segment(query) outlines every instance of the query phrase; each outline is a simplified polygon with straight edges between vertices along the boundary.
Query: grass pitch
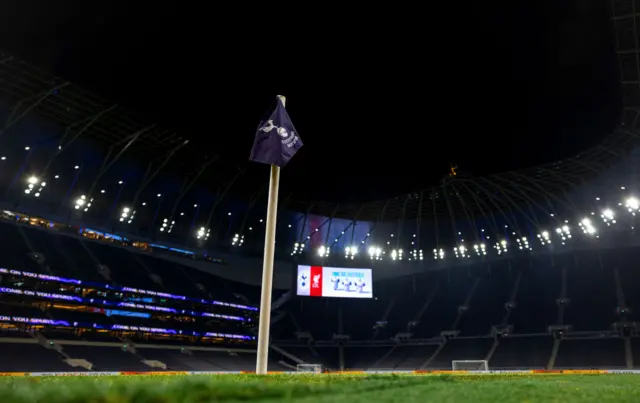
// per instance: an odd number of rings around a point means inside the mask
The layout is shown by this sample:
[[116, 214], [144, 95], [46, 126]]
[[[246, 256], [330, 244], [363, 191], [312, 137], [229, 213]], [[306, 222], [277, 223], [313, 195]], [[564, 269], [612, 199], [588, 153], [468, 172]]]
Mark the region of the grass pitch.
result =
[[173, 376], [4, 378], [0, 380], [0, 403], [85, 403], [193, 403], [216, 402], [298, 402], [349, 403], [400, 402], [404, 403], [425, 402], [564, 402], [640, 402], [640, 375], [541, 375], [537, 376], [519, 375], [475, 375], [461, 376], [439, 375], [270, 375], [263, 377], [252, 375], [203, 375], [199, 376]]

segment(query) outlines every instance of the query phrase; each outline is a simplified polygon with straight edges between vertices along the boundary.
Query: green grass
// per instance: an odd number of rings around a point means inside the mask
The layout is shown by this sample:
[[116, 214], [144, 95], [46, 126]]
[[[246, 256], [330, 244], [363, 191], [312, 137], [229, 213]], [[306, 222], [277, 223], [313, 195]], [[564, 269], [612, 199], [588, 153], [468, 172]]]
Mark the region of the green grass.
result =
[[640, 402], [640, 375], [541, 375], [537, 376], [519, 375], [455, 376], [445, 375], [270, 375], [263, 377], [252, 375], [200, 375], [194, 376], [71, 377], [15, 378], [0, 378], [0, 403], [78, 403], [82, 402], [101, 403], [192, 403], [215, 402], [292, 402], [355, 403], [400, 402], [404, 403], [423, 402], [500, 402]]

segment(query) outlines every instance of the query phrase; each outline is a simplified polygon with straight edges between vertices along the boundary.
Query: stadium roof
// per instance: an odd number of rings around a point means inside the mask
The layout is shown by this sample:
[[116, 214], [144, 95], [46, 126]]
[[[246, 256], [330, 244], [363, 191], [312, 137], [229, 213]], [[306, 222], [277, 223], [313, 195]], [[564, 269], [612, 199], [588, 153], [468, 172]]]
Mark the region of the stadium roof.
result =
[[[624, 108], [621, 127], [600, 144], [569, 159], [526, 169], [479, 177], [466, 177], [460, 172], [445, 178], [438, 185], [383, 200], [364, 203], [336, 203], [320, 202], [295, 196], [287, 199], [288, 208], [313, 214], [361, 220], [384, 221], [410, 219], [427, 220], [431, 217], [472, 217], [486, 214], [490, 211], [522, 209], [522, 205], [548, 205], [550, 200], [569, 206], [573, 203], [568, 197], [569, 192], [612, 165], [630, 149], [629, 143], [634, 140], [640, 111], [640, 48], [637, 44], [639, 36], [637, 20], [640, 16], [635, 10], [631, 0], [613, 0], [613, 18], [615, 29], [616, 50], [619, 57]], [[187, 156], [178, 162], [183, 173], [198, 169], [204, 160], [215, 158], [208, 151], [187, 142], [187, 138], [175, 131], [164, 128], [161, 124], [148, 121], [84, 89], [8, 55], [1, 55], [0, 60], [0, 95], [15, 106], [12, 119], [31, 111], [71, 129], [65, 134], [66, 140], [80, 134], [115, 149], [125, 146], [135, 135], [140, 135], [130, 149], [145, 160], [158, 160], [164, 158], [174, 149]], [[216, 165], [225, 173], [218, 176], [220, 182], [228, 183], [241, 166], [224, 163], [222, 158]], [[15, 122], [9, 119], [0, 136]], [[256, 193], [256, 187], [252, 184], [246, 187]], [[258, 194], [262, 197], [266, 196], [262, 188]], [[246, 175], [241, 180], [252, 182]]]
[[[613, 164], [627, 148], [638, 116], [640, 97], [630, 96], [635, 92], [640, 93], [636, 59], [638, 51], [625, 48], [625, 35], [618, 33], [618, 45], [623, 71], [625, 94], [625, 125], [597, 146], [566, 160], [536, 167], [482, 177], [465, 177], [461, 174], [443, 179], [439, 185], [388, 199], [365, 203], [331, 203], [295, 198], [290, 199], [288, 208], [325, 216], [378, 221], [427, 218], [433, 216], [473, 216], [497, 209], [511, 210], [524, 203], [546, 204], [548, 198], [563, 199], [569, 191]], [[197, 168], [207, 156], [203, 149], [185, 143], [186, 138], [159, 125], [148, 122], [92, 93], [10, 56], [4, 55], [0, 64], [0, 92], [4, 98], [19, 105], [18, 114], [30, 109], [66, 127], [74, 128], [73, 133], [94, 139], [108, 146], [123, 147], [136, 133], [143, 132], [134, 144], [134, 152], [146, 159], [160, 159], [175, 148], [185, 145], [180, 152], [189, 155], [193, 165], [192, 170]], [[623, 18], [615, 17], [616, 26], [624, 30]], [[505, 197], [494, 197], [498, 193]]]
[[571, 190], [578, 187], [616, 163], [629, 149], [629, 144], [637, 137], [633, 132], [626, 130], [618, 130], [597, 146], [572, 158], [531, 168], [474, 178], [457, 175], [445, 178], [439, 185], [389, 199], [368, 203], [347, 204], [319, 203], [311, 201], [295, 200], [291, 203], [292, 208], [321, 215], [379, 221], [411, 219], [422, 219], [427, 220], [431, 217], [447, 216], [456, 217], [475, 216], [498, 210], [508, 211], [520, 208], [524, 204], [535, 204], [548, 206], [550, 201], [563, 203], [570, 207], [572, 203], [568, 195]]
[[186, 177], [192, 175], [207, 161], [211, 162], [209, 171], [199, 179], [214, 187], [225, 186], [244, 172], [244, 167], [234, 163], [230, 163], [206, 148], [199, 147], [177, 132], [145, 119], [81, 87], [27, 63], [11, 55], [3, 54], [0, 57], [0, 96], [13, 107], [11, 115], [0, 131], [0, 137], [22, 118], [30, 113], [34, 113], [58, 124], [66, 130], [59, 138], [60, 147], [66, 147], [80, 137], [89, 139], [115, 151], [111, 156], [125, 149], [143, 163], [155, 162], [157, 167], [166, 159], [165, 169]]
[[[83, 135], [99, 140], [110, 146], [124, 143], [138, 131], [144, 131], [138, 149], [153, 157], [157, 157], [187, 140], [178, 134], [153, 123], [144, 121], [130, 112], [80, 87], [33, 66], [10, 55], [2, 55], [0, 59], [0, 90], [4, 98], [15, 104], [21, 103], [18, 114], [32, 107], [40, 114], [66, 127], [73, 127], [78, 130], [86, 125]], [[199, 152], [196, 148], [190, 151]]]

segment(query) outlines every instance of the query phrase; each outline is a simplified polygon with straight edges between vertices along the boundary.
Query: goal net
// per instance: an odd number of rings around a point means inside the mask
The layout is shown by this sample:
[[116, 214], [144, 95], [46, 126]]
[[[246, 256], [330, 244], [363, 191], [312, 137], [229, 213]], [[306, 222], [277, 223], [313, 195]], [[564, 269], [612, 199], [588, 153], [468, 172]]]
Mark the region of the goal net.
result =
[[484, 372], [488, 371], [488, 362], [485, 360], [453, 360], [452, 363], [452, 370], [455, 371], [484, 371]]
[[310, 373], [322, 373], [322, 365], [318, 364], [298, 364], [297, 367], [297, 372]]

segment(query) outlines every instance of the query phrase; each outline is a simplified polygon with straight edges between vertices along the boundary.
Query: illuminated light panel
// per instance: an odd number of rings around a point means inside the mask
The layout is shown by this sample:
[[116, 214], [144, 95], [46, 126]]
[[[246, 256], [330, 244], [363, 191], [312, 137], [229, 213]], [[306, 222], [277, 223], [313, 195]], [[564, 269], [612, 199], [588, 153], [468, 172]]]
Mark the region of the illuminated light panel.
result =
[[531, 248], [527, 238], [525, 237], [521, 237], [523, 238], [518, 238], [516, 239], [518, 246], [519, 250], [532, 250], [532, 248]]
[[606, 209], [604, 210], [603, 210], [600, 217], [602, 218], [603, 222], [604, 222], [609, 226], [616, 223], [615, 214], [613, 210], [611, 209]]
[[374, 260], [379, 260], [382, 258], [383, 252], [382, 248], [375, 246], [370, 246], [368, 249], [368, 253], [370, 258]]
[[244, 235], [236, 234], [235, 234], [232, 240], [232, 246], [237, 246], [237, 247], [241, 246], [244, 242]]
[[320, 246], [317, 251], [318, 255], [321, 257], [328, 257], [330, 254], [330, 247], [322, 246]]
[[175, 222], [174, 220], [171, 220], [167, 218], [165, 218], [160, 228], [160, 231], [163, 232], [171, 233]]
[[546, 245], [550, 245], [551, 243], [550, 235], [548, 231], [544, 231], [536, 236], [538, 237], [538, 238], [543, 246]]
[[210, 233], [210, 229], [204, 228], [206, 227], [200, 227], [196, 233], [196, 238], [200, 240], [208, 240]]
[[592, 221], [588, 218], [584, 218], [579, 224], [584, 233], [591, 236], [595, 236], [597, 232], [596, 228], [593, 226]]
[[469, 250], [463, 245], [460, 245], [453, 248], [455, 257], [458, 258], [470, 258]]
[[24, 192], [27, 196], [34, 192], [34, 197], [39, 197], [44, 190], [47, 185], [47, 183], [43, 181], [39, 184], [40, 180], [37, 176], [30, 176], [27, 180], [27, 188], [25, 188]]
[[[75, 202], [75, 209], [77, 210], [84, 206], [88, 204], [87, 197], [86, 195], [81, 195]], [[90, 205], [90, 202], [94, 200], [92, 198], [89, 202]]]
[[401, 249], [393, 249], [391, 252], [391, 256], [392, 260], [403, 260], [403, 250]]
[[358, 253], [358, 247], [356, 246], [348, 246], [346, 247], [345, 248], [345, 258], [349, 258], [353, 260], [357, 255]]
[[630, 212], [634, 215], [640, 208], [640, 203], [637, 198], [633, 197], [629, 197], [625, 202], [625, 206], [628, 210]]
[[570, 228], [568, 225], [564, 225], [561, 227], [556, 228], [556, 233], [560, 236], [562, 241], [562, 245], [565, 245], [567, 240], [571, 238], [572, 237]]
[[486, 256], [486, 246], [483, 242], [483, 244], [475, 244], [473, 248], [477, 255], [480, 256]]
[[293, 250], [291, 254], [292, 256], [294, 255], [298, 255], [303, 253], [305, 247], [305, 243], [301, 243], [295, 242], [294, 245]]
[[494, 245], [494, 247], [499, 255], [501, 255], [508, 252], [508, 245], [506, 240], [501, 240]]
[[411, 260], [424, 260], [424, 257], [422, 249], [415, 249], [411, 251]]
[[133, 211], [128, 207], [124, 207], [121, 212], [121, 215], [119, 221], [122, 222], [127, 222], [127, 224], [131, 224], [133, 221], [135, 217], [136, 212], [134, 209]]

